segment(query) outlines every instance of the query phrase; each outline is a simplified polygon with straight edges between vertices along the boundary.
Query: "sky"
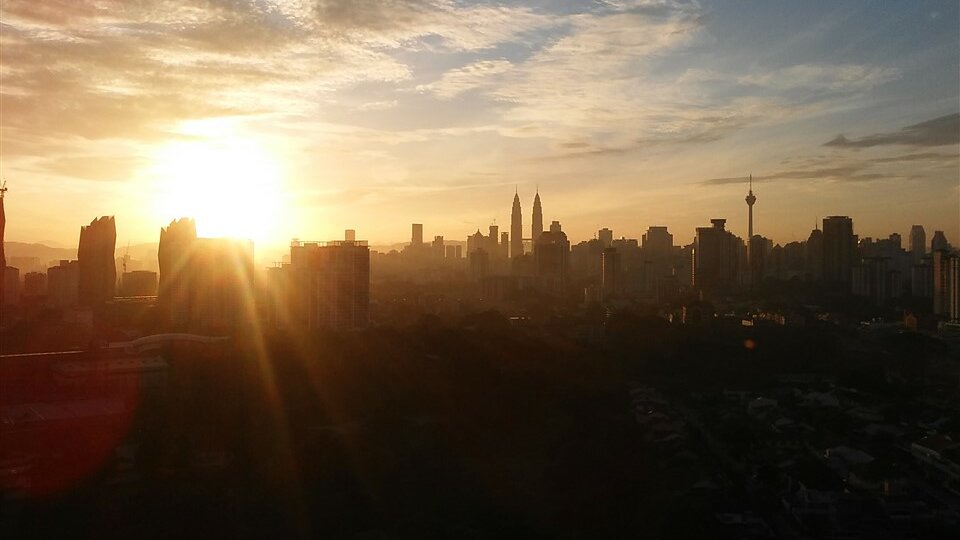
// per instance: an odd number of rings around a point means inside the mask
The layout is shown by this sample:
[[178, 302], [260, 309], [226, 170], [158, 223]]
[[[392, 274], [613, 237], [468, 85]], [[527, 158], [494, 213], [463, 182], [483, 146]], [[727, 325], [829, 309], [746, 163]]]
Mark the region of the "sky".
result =
[[201, 235], [251, 237], [261, 247], [281, 247], [291, 239], [339, 239], [347, 227], [375, 244], [409, 240], [410, 223], [424, 223], [425, 235], [460, 240], [494, 222], [507, 228], [514, 191], [520, 193], [528, 236], [532, 199], [539, 188], [546, 222], [558, 219], [573, 241], [591, 238], [600, 227], [611, 227], [617, 237], [639, 238], [649, 225], [667, 225], [681, 245], [712, 218], [727, 218], [729, 230], [745, 237], [747, 176], [753, 174], [756, 232], [782, 243], [804, 239], [823, 215], [850, 215], [860, 236], [885, 237], [919, 223], [960, 244], [960, 17], [957, 2], [635, 1], [273, 0], [0, 0], [0, 175], [8, 182], [6, 239], [76, 245], [80, 227], [100, 215], [116, 215], [119, 244], [157, 241], [160, 228], [179, 216], [195, 216]]

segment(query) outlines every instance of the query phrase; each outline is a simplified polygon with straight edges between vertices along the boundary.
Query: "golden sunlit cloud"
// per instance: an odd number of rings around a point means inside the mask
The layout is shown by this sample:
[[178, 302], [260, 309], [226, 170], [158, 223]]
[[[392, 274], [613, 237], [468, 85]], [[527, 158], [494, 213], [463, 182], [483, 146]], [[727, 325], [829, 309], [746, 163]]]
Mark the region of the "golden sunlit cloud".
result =
[[196, 219], [199, 234], [208, 237], [231, 237], [252, 239], [256, 242], [274, 241], [284, 228], [284, 199], [285, 173], [283, 165], [265, 143], [254, 136], [228, 134], [208, 127], [203, 134], [216, 138], [173, 141], [160, 146], [152, 157], [153, 165], [148, 174], [156, 184], [158, 196], [155, 211], [161, 220], [170, 220], [180, 217], [192, 217]]

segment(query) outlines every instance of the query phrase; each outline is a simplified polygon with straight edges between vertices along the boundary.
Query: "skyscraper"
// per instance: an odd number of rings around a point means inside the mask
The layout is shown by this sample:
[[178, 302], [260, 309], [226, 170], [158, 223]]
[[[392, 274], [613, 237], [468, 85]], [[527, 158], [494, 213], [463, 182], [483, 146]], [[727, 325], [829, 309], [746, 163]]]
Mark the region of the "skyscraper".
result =
[[702, 290], [729, 287], [735, 283], [738, 267], [738, 239], [731, 233], [725, 229], [725, 219], [711, 219], [712, 227], [700, 227], [696, 229], [696, 236], [694, 244], [693, 285]]
[[171, 329], [217, 333], [238, 328], [241, 324], [253, 322], [254, 311], [253, 300], [253, 245], [251, 241], [222, 238], [197, 238], [195, 222], [190, 218], [172, 221], [167, 228], [161, 229], [158, 257], [160, 270], [158, 297], [157, 301], [164, 324]]
[[936, 230], [931, 240], [931, 252], [939, 250], [945, 250], [949, 251], [951, 247], [945, 236], [944, 232], [941, 230]]
[[96, 218], [87, 226], [81, 227], [78, 250], [79, 272], [79, 283], [78, 298], [81, 305], [86, 306], [100, 305], [114, 297], [116, 290], [116, 266], [115, 259], [116, 229], [114, 216]]
[[598, 231], [598, 238], [602, 243], [604, 248], [608, 248], [612, 246], [613, 240], [613, 231], [608, 228], [603, 228]]
[[847, 290], [850, 286], [852, 275], [852, 270], [857, 251], [857, 240], [853, 233], [853, 224], [852, 219], [846, 216], [830, 216], [823, 219], [823, 277], [825, 281], [840, 289]]
[[932, 251], [933, 281], [933, 312], [953, 320], [960, 318], [960, 282], [960, 257], [943, 249]]
[[282, 314], [286, 309], [290, 318], [286, 323], [308, 329], [325, 329], [346, 330], [366, 327], [369, 321], [370, 256], [366, 241], [348, 241], [318, 242], [293, 242], [291, 246], [290, 265], [285, 270], [289, 271], [288, 291], [278, 299], [278, 308]]
[[535, 246], [540, 236], [543, 232], [543, 215], [541, 202], [538, 189], [534, 198], [533, 215], [531, 239]]
[[419, 246], [423, 244], [423, 225], [415, 223], [412, 226], [412, 231], [411, 244], [414, 246]]
[[621, 277], [621, 257], [616, 248], [609, 247], [603, 250], [601, 255], [602, 279], [602, 288], [605, 295], [619, 293]]
[[513, 258], [523, 255], [522, 220], [522, 214], [521, 205], [518, 192], [515, 192], [511, 216], [511, 232], [510, 257]]
[[548, 291], [558, 294], [562, 293], [567, 285], [569, 270], [569, 262], [570, 244], [558, 221], [553, 221], [548, 232], [541, 233], [534, 245], [534, 257], [537, 274]]
[[909, 238], [909, 250], [914, 264], [919, 264], [926, 251], [926, 238], [925, 231], [922, 225], [912, 225]]

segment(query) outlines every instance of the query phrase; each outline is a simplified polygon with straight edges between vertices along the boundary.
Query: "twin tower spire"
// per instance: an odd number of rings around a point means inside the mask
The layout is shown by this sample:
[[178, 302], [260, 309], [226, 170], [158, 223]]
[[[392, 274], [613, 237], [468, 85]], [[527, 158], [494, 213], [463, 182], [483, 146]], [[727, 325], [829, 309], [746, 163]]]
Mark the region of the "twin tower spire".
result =
[[[511, 217], [511, 230], [510, 234], [511, 238], [511, 256], [517, 256], [523, 253], [523, 242], [524, 238], [522, 230], [523, 226], [521, 205], [518, 191], [515, 191]], [[535, 243], [543, 231], [543, 222], [542, 207], [538, 188], [537, 190], [533, 206], [533, 218], [530, 239]]]

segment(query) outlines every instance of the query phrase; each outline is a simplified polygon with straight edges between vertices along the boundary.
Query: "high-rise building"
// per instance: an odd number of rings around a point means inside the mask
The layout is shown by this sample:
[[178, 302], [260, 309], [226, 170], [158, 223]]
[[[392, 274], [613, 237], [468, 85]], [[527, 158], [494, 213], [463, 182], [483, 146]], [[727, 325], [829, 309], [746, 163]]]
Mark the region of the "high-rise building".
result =
[[499, 257], [504, 260], [509, 259], [510, 241], [509, 232], [501, 232], [500, 235], [499, 253]]
[[487, 248], [486, 250], [492, 260], [499, 258], [501, 253], [499, 230], [499, 226], [495, 225], [489, 225], [489, 234], [487, 238]]
[[547, 290], [560, 295], [565, 289], [568, 281], [570, 244], [558, 221], [553, 221], [548, 232], [544, 232], [538, 236], [534, 249], [534, 262], [537, 273]]
[[284, 268], [288, 273], [286, 294], [281, 294], [277, 305], [280, 315], [287, 313], [287, 320], [279, 319], [281, 323], [308, 329], [322, 329], [346, 330], [366, 327], [369, 322], [370, 255], [367, 243], [362, 241], [305, 242], [295, 241], [291, 243], [290, 264]]
[[932, 252], [933, 288], [933, 312], [952, 320], [960, 319], [960, 284], [958, 280], [960, 276], [960, 256], [941, 249]]
[[518, 192], [515, 192], [511, 215], [511, 229], [510, 234], [512, 239], [509, 256], [515, 258], [523, 255], [523, 243], [522, 230], [523, 226], [522, 219], [522, 212], [520, 200]]
[[823, 276], [823, 233], [819, 228], [815, 228], [810, 234], [805, 244], [805, 273], [813, 280], [820, 280]]
[[919, 264], [926, 251], [926, 238], [925, 231], [922, 225], [912, 225], [909, 238], [909, 248], [914, 264]]
[[412, 229], [411, 244], [414, 246], [419, 246], [423, 244], [423, 224], [414, 223], [412, 225]]
[[3, 267], [2, 278], [5, 295], [3, 298], [4, 305], [16, 305], [19, 303], [20, 287], [20, 270], [15, 267], [8, 266]]
[[931, 252], [939, 250], [951, 251], [951, 246], [947, 240], [943, 231], [941, 230], [936, 230], [931, 240]]
[[354, 242], [356, 239], [356, 231], [352, 229], [346, 229], [345, 232], [344, 236], [344, 240], [347, 242]]
[[253, 269], [253, 245], [251, 241], [222, 238], [197, 238], [195, 223], [191, 218], [172, 221], [167, 228], [161, 229], [158, 257], [160, 271], [158, 296], [157, 300], [163, 322], [169, 329], [216, 333], [233, 330], [245, 324], [252, 323], [255, 311], [253, 303], [254, 286]]
[[832, 286], [842, 290], [849, 290], [852, 277], [852, 270], [857, 252], [857, 239], [853, 232], [853, 224], [852, 219], [846, 216], [831, 216], [823, 219], [823, 279]]
[[609, 247], [603, 250], [601, 257], [602, 277], [601, 283], [604, 294], [609, 295], [619, 292], [621, 285], [621, 256], [616, 248]]
[[47, 271], [47, 305], [54, 308], [66, 308], [75, 307], [78, 301], [79, 279], [79, 261], [60, 260], [58, 266], [50, 267]]
[[613, 240], [613, 231], [608, 228], [603, 228], [598, 231], [598, 238], [601, 242], [604, 248], [608, 248], [612, 246]]
[[541, 201], [538, 189], [535, 195], [533, 207], [531, 240], [535, 245], [540, 236], [543, 232], [543, 217]]
[[116, 265], [114, 260], [116, 239], [116, 229], [114, 216], [96, 218], [87, 226], [81, 227], [78, 251], [79, 271], [79, 301], [81, 305], [88, 306], [101, 305], [115, 296], [116, 280]]
[[711, 219], [712, 227], [697, 227], [693, 256], [693, 285], [702, 290], [727, 288], [735, 284], [738, 273], [739, 241], [734, 235], [725, 229], [725, 219]]

